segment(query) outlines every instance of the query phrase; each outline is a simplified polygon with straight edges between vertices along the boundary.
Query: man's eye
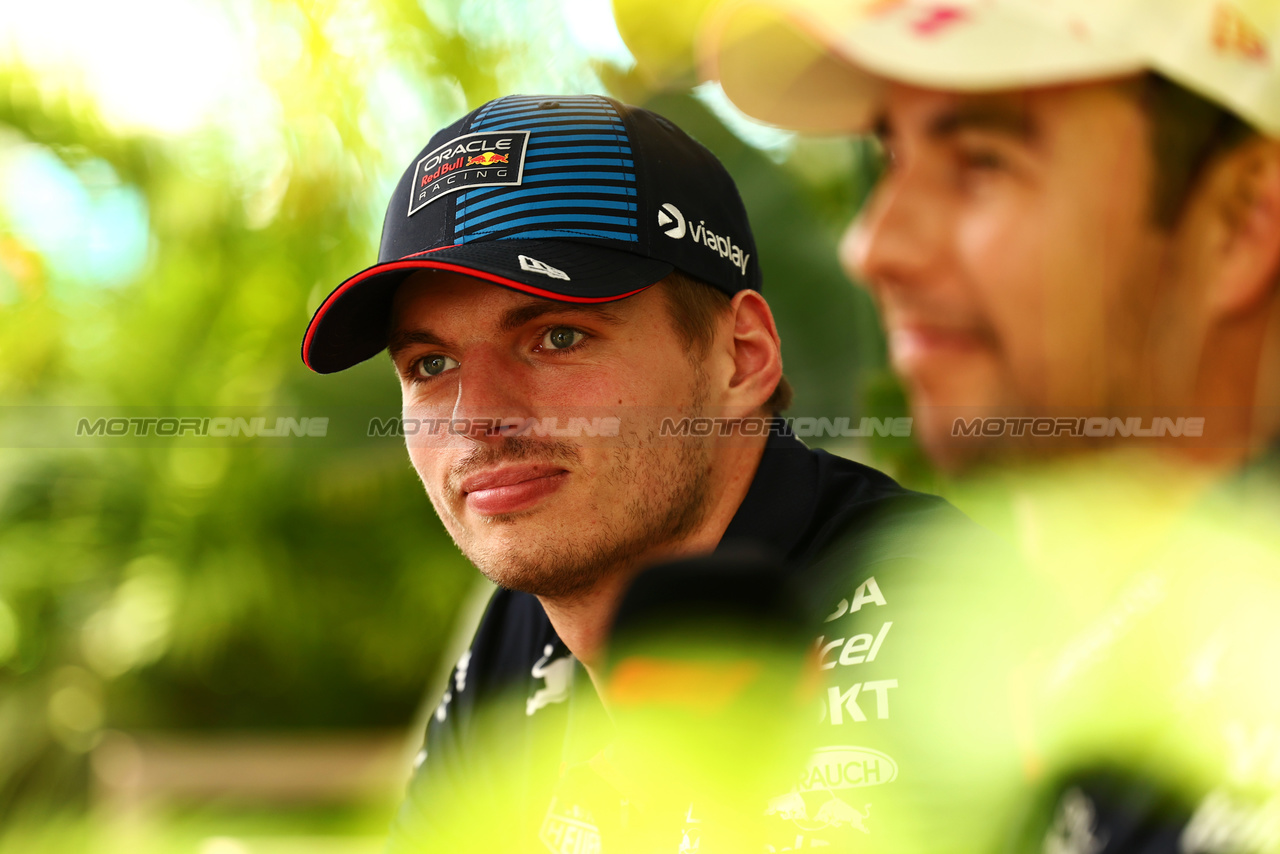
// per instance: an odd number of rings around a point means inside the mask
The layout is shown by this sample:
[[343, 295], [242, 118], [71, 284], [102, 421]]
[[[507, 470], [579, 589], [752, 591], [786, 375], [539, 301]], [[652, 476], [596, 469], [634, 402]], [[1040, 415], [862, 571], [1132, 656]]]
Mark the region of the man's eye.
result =
[[585, 338], [585, 333], [570, 327], [556, 327], [547, 331], [540, 343], [542, 347], [554, 350], [563, 350], [573, 347]]
[[899, 166], [899, 153], [894, 147], [887, 143], [880, 142], [871, 151], [872, 161], [881, 174], [893, 171]]
[[963, 167], [969, 170], [986, 171], [997, 171], [1007, 169], [1008, 163], [1004, 157], [994, 151], [986, 150], [971, 150], [962, 152], [961, 161]]
[[459, 366], [459, 362], [449, 357], [437, 354], [425, 357], [417, 361], [412, 368], [415, 376], [420, 378], [433, 377]]

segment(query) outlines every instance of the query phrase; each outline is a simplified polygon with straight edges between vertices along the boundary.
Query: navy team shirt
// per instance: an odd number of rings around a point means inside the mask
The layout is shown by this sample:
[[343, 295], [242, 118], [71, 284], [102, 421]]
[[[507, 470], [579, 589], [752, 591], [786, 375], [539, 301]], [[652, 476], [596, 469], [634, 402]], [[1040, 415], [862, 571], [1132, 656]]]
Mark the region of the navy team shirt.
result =
[[[917, 548], [924, 532], [938, 525], [975, 527], [941, 498], [906, 490], [884, 474], [855, 462], [807, 447], [776, 422], [746, 497], [723, 535], [716, 552], [747, 548], [773, 555], [802, 578], [813, 606], [813, 643], [828, 685], [822, 692], [822, 717], [830, 733], [788, 791], [762, 806], [776, 823], [777, 851], [824, 845], [830, 850], [864, 846], [874, 831], [869, 794], [894, 783], [901, 773], [888, 745], [876, 738], [912, 690], [897, 679], [893, 608], [895, 588], [928, 589], [927, 577], [909, 578], [920, 570]], [[428, 727], [426, 745], [393, 829], [389, 849], [392, 854], [431, 851], [569, 852], [587, 854], [603, 850], [601, 828], [626, 829], [625, 787], [610, 787], [607, 764], [597, 761], [608, 744], [608, 719], [588, 676], [559, 638], [535, 596], [500, 588], [489, 603], [470, 648], [456, 665], [445, 694]], [[697, 818], [691, 811], [686, 825], [655, 850], [698, 851]]]

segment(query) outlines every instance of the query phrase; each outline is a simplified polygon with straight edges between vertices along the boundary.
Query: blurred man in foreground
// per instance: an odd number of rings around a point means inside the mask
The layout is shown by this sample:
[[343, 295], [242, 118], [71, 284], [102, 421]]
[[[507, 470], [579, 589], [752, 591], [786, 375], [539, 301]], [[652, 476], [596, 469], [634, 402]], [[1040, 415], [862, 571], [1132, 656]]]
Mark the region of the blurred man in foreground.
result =
[[[894, 367], [906, 383], [923, 446], [942, 467], [971, 475], [988, 464], [1020, 478], [1009, 527], [1038, 571], [1060, 585], [1061, 609], [1078, 629], [1054, 652], [1029, 658], [1020, 676], [1026, 780], [1042, 784], [1023, 846], [1048, 851], [1251, 851], [1280, 849], [1280, 698], [1276, 686], [1280, 639], [1272, 616], [1280, 599], [1275, 443], [1280, 433], [1280, 6], [1274, 3], [1128, 0], [814, 3], [738, 2], [713, 27], [713, 69], [733, 101], [759, 119], [809, 131], [875, 133], [886, 153], [885, 175], [841, 247], [849, 270], [868, 284], [882, 312]], [[1044, 632], [1014, 643], [1044, 642]]]
[[1280, 263], [1280, 63], [1280, 8], [1273, 3], [1151, 2], [924, 3], [892, 2], [795, 5], [794, 27], [775, 29], [766, 7], [747, 4], [732, 19], [718, 63], [729, 96], [756, 118], [806, 130], [874, 133], [886, 150], [885, 176], [841, 248], [846, 267], [869, 285], [883, 313], [894, 367], [907, 383], [922, 439], [934, 459], [955, 470], [992, 456], [1088, 448], [1117, 435], [1108, 424], [1054, 424], [1047, 434], [1029, 424], [967, 432], [969, 417], [1140, 418], [1139, 431], [1171, 426], [1152, 419], [1203, 418], [1179, 428], [1186, 441], [1159, 443], [1211, 464], [1232, 467], [1266, 447], [1280, 430], [1280, 339], [1274, 332]]
[[[800, 569], [838, 548], [860, 597], [845, 611], [877, 608], [893, 595], [894, 569], [870, 575], [861, 548], [886, 518], [958, 516], [938, 499], [908, 492], [877, 472], [820, 452], [810, 452], [774, 416], [786, 406], [779, 340], [768, 308], [750, 225], [729, 174], [707, 150], [661, 117], [601, 97], [506, 97], [480, 107], [434, 136], [406, 171], [390, 199], [377, 264], [342, 283], [316, 311], [303, 344], [303, 361], [321, 374], [341, 370], [387, 349], [401, 386], [409, 455], [441, 520], [465, 555], [499, 586], [430, 726], [423, 758], [393, 837], [393, 850], [675, 850], [698, 845], [707, 811], [747, 804], [759, 818], [786, 727], [733, 757], [718, 751], [703, 756], [726, 761], [708, 781], [687, 778], [708, 769], [671, 748], [676, 741], [698, 755], [685, 718], [658, 729], [652, 752], [612, 750], [612, 724], [596, 688], [616, 715], [654, 700], [718, 714], [760, 679], [759, 662], [728, 658], [664, 666], [653, 656], [607, 668], [607, 636], [624, 589], [646, 564], [723, 551], [742, 555], [735, 565], [787, 560]], [[789, 578], [759, 573], [746, 590], [757, 618], [749, 628], [766, 639], [784, 620]], [[715, 634], [717, 610], [740, 594], [728, 582], [684, 614], [707, 616], [699, 630]], [[796, 692], [766, 691], [768, 719], [791, 722]], [[878, 698], [882, 718], [894, 685], [883, 680], [866, 693]], [[875, 714], [876, 698], [839, 706], [851, 715]], [[719, 822], [728, 837], [758, 839], [731, 819]], [[697, 587], [687, 566], [669, 590]]]

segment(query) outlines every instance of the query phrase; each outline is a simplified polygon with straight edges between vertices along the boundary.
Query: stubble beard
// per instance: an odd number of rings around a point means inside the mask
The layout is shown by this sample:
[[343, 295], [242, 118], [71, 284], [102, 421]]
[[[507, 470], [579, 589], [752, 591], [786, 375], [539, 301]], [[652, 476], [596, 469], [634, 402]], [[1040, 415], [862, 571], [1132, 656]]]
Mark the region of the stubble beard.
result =
[[[526, 535], [522, 540], [507, 539], [496, 544], [485, 543], [457, 519], [440, 514], [460, 550], [489, 579], [500, 586], [546, 598], [568, 601], [582, 596], [610, 575], [631, 571], [647, 559], [679, 544], [702, 522], [708, 512], [711, 478], [710, 452], [706, 440], [683, 437], [659, 437], [657, 428], [652, 426], [615, 440], [602, 479], [629, 498], [620, 514], [611, 507], [591, 506], [586, 518], [543, 524], [527, 517], [538, 512], [494, 515], [483, 519], [485, 527], [526, 526]], [[542, 462], [556, 466], [580, 460], [579, 447], [566, 442], [511, 436], [499, 446], [480, 446], [455, 467], [455, 480], [471, 471], [503, 461]], [[700, 415], [706, 396], [700, 376], [690, 415]]]

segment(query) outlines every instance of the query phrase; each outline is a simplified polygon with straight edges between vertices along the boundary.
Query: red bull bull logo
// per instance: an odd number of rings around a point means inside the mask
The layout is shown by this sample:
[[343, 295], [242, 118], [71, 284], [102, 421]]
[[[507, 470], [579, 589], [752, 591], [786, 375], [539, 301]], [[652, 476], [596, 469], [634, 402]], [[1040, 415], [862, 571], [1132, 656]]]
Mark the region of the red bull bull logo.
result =
[[500, 163], [508, 163], [508, 155], [504, 154], [498, 154], [491, 151], [487, 151], [480, 155], [469, 157], [466, 163], [467, 166], [475, 165], [488, 166]]
[[577, 805], [567, 807], [559, 805], [557, 799], [553, 797], [549, 806], [539, 833], [539, 838], [548, 849], [555, 854], [601, 854], [601, 840], [598, 828], [589, 820], [590, 816], [584, 809]]
[[870, 833], [864, 823], [870, 816], [870, 804], [865, 804], [863, 810], [858, 810], [840, 799], [832, 795], [829, 800], [820, 807], [813, 820], [823, 827], [831, 826], [838, 827], [845, 825], [865, 833]]
[[846, 825], [851, 828], [866, 833], [871, 833], [864, 823], [870, 818], [871, 806], [868, 802], [860, 811], [829, 791], [824, 793], [826, 798], [818, 804], [815, 814], [811, 815], [812, 801], [806, 801], [802, 795], [793, 788], [789, 793], [770, 800], [765, 812], [766, 816], [775, 815], [806, 831], [815, 831], [833, 827], [838, 828]]

